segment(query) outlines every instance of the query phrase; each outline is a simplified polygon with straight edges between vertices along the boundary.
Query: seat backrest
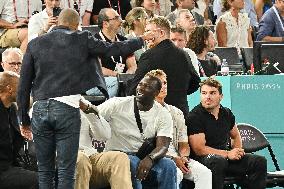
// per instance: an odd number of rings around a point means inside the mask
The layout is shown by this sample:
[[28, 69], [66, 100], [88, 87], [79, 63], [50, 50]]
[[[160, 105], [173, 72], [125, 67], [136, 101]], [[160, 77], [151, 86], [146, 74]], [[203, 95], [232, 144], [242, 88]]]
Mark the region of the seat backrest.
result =
[[100, 31], [100, 27], [99, 29], [98, 25], [91, 25], [89, 26], [82, 26], [82, 30], [87, 30], [93, 34], [93, 35], [99, 32]]
[[249, 124], [245, 123], [240, 123], [236, 125], [240, 133], [244, 150], [249, 153], [258, 151], [270, 146], [270, 145], [267, 139], [262, 132], [253, 126]]
[[126, 92], [127, 82], [133, 78], [134, 76], [134, 74], [122, 73], [121, 73], [117, 75], [117, 77], [119, 84], [118, 96], [122, 97], [126, 96]]
[[253, 48], [251, 47], [247, 47], [249, 48], [241, 48], [241, 53], [243, 58], [245, 70], [246, 71], [250, 70], [251, 65], [253, 62]]
[[240, 60], [238, 52], [236, 47], [216, 47], [214, 51], [215, 54], [219, 57], [221, 61], [224, 59], [226, 59], [227, 62], [231, 71], [241, 71], [242, 69], [242, 63], [241, 65]]
[[124, 83], [133, 78], [134, 76], [134, 74], [122, 73], [121, 73], [117, 75], [118, 82], [123, 82]]

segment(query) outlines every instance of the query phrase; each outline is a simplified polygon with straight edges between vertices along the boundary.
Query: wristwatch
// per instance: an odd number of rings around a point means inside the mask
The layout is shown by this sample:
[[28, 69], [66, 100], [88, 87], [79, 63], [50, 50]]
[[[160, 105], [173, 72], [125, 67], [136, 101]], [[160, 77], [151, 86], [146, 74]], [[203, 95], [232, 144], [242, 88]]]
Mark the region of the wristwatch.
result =
[[148, 156], [151, 160], [154, 164], [155, 158], [154, 160], [154, 155], [152, 154], [148, 154]]
[[87, 114], [92, 113], [92, 109], [93, 110], [91, 106], [88, 104], [87, 107], [83, 112]]

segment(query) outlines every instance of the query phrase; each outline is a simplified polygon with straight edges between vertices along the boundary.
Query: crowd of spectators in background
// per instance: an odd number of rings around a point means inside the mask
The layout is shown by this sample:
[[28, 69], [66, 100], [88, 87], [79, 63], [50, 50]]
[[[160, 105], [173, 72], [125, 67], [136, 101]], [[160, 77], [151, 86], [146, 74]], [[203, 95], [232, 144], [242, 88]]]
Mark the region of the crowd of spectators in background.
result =
[[[103, 187], [138, 189], [156, 183], [158, 189], [171, 189], [178, 188], [183, 178], [193, 181], [197, 189], [203, 188], [214, 189], [222, 187], [224, 176], [224, 169], [231, 169], [230, 161], [237, 161], [242, 173], [251, 175], [248, 188], [252, 189], [258, 184], [258, 189], [263, 189], [266, 170], [266, 161], [263, 157], [246, 155], [243, 150], [233, 114], [230, 110], [221, 106], [220, 102], [223, 97], [222, 87], [218, 81], [210, 78], [200, 84], [200, 77], [216, 76], [221, 67], [220, 58], [212, 52], [217, 47], [253, 47], [253, 40], [279, 42], [284, 42], [284, 0], [278, 0], [182, 0], [29, 0], [0, 0], [0, 48], [4, 49], [1, 65], [4, 71], [0, 76], [0, 97], [1, 121], [5, 119], [3, 131], [6, 135], [1, 135], [0, 141], [0, 181], [5, 180], [2, 173], [17, 172], [29, 177], [29, 180], [20, 179], [19, 187], [36, 188], [37, 182], [41, 188], [49, 188], [57, 184], [59, 188], [89, 188], [89, 182], [92, 186]], [[39, 171], [39, 179], [35, 176], [36, 172], [14, 169], [15, 150], [19, 150], [18, 141], [23, 142], [20, 132], [26, 138], [35, 140]], [[156, 147], [146, 157], [140, 158], [136, 154], [144, 138], [156, 137]], [[212, 142], [218, 135], [214, 136], [218, 131], [207, 133], [207, 125], [199, 125], [203, 120], [209, 120], [216, 125], [221, 124], [226, 128], [218, 139], [221, 147]], [[132, 74], [133, 78], [127, 84], [126, 90], [128, 97], [118, 97], [119, 84], [117, 76], [122, 73]], [[110, 99], [98, 106], [93, 106], [82, 98], [80, 94], [95, 95], [104, 95]], [[200, 86], [201, 104], [189, 112], [187, 96], [197, 91]], [[99, 153], [91, 149], [92, 138], [107, 140], [105, 152]], [[225, 147], [224, 138], [230, 135], [237, 143], [230, 149]], [[136, 107], [140, 115], [144, 133], [138, 133]], [[19, 109], [18, 118], [21, 126], [17, 128], [16, 108], [15, 104], [19, 81], [18, 104]], [[98, 27], [99, 31], [94, 35], [81, 29], [89, 26]], [[55, 139], [44, 134], [60, 135], [63, 127], [70, 133]], [[28, 113], [33, 98], [33, 117], [31, 121]], [[55, 183], [55, 161], [57, 161], [58, 179]], [[10, 177], [1, 186], [9, 188]], [[196, 160], [190, 160], [189, 145], [193, 150], [192, 157]], [[217, 124], [219, 110], [223, 122]], [[1, 154], [8, 151], [9, 155], [2, 158]], [[243, 170], [247, 163], [250, 170]], [[209, 135], [211, 139], [207, 141], [205, 135]], [[72, 124], [67, 125], [68, 120], [72, 120]], [[257, 169], [252, 162], [259, 164]], [[208, 107], [208, 103], [215, 106]], [[2, 168], [2, 164], [9, 165]], [[50, 129], [51, 124], [55, 129]], [[216, 119], [212, 119], [211, 113]]]

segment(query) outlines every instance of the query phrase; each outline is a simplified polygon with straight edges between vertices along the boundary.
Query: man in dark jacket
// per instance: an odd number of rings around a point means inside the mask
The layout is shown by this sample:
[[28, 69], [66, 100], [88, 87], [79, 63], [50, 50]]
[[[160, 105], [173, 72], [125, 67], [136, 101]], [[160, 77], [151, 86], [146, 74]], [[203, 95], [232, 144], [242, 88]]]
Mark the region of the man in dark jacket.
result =
[[[98, 55], [105, 54], [112, 56], [123, 54], [128, 54], [142, 47], [143, 43], [143, 38], [138, 38], [127, 41], [109, 44], [95, 39], [88, 31], [80, 32], [76, 30], [79, 24], [79, 15], [75, 10], [69, 9], [63, 9], [58, 18], [58, 26], [48, 33], [32, 40], [29, 44], [23, 62], [21, 73], [18, 96], [19, 116], [21, 123], [21, 131], [26, 137], [30, 138], [31, 134], [30, 123], [32, 128], [38, 162], [39, 172], [39, 184], [40, 188], [45, 189], [54, 187], [55, 156], [57, 160], [58, 176], [58, 188], [63, 189], [71, 189], [74, 185], [74, 174], [79, 142], [80, 120], [79, 106], [80, 94], [96, 86], [102, 89], [105, 94], [105, 83], [103, 78], [101, 69], [97, 60]], [[28, 115], [30, 91], [34, 99], [32, 124]], [[155, 37], [151, 32], [147, 35], [142, 37], [145, 39]]]
[[20, 149], [23, 145], [24, 140], [20, 133], [16, 113], [16, 105], [12, 102], [16, 102], [16, 96], [17, 88], [19, 80], [19, 76], [12, 72], [1, 72], [0, 75], [0, 133], [0, 186], [1, 189], [34, 189], [38, 187], [37, 173], [32, 171], [26, 170], [20, 167], [17, 161], [18, 153]]
[[[164, 71], [167, 75], [168, 83], [168, 94], [165, 100], [165, 102], [178, 108], [182, 110], [186, 118], [189, 111], [188, 107], [187, 96], [188, 95], [196, 91], [199, 87], [200, 79], [191, 62], [190, 58], [186, 52], [180, 49], [173, 44], [169, 39], [170, 35], [170, 24], [168, 20], [163, 17], [158, 17], [150, 20], [146, 27], [146, 31], [156, 31], [159, 36], [149, 41], [149, 45], [153, 47], [145, 52], [141, 57], [134, 78], [130, 81], [129, 86], [129, 94], [134, 94], [136, 87], [145, 74], [151, 70], [160, 69]], [[155, 30], [160, 29], [159, 32]]]

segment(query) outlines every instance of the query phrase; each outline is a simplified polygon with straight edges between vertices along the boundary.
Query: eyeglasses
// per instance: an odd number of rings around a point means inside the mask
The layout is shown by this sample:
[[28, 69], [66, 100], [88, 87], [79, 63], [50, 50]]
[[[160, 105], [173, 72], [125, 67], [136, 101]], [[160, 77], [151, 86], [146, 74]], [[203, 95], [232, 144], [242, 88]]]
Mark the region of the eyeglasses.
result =
[[116, 16], [113, 18], [107, 19], [107, 21], [116, 20], [122, 20], [121, 16]]
[[22, 63], [20, 62], [8, 62], [10, 63], [6, 62], [4, 62], [10, 65], [11, 66], [21, 66]]

